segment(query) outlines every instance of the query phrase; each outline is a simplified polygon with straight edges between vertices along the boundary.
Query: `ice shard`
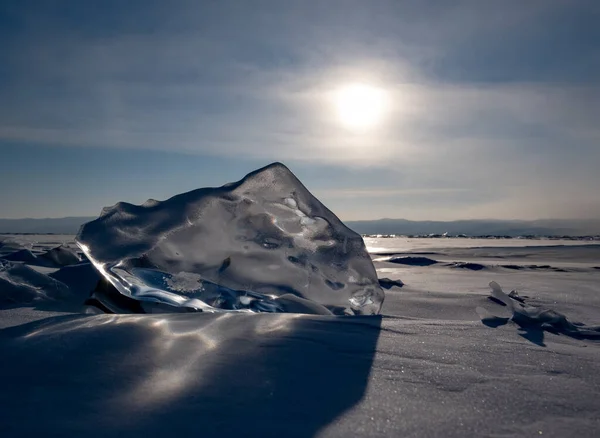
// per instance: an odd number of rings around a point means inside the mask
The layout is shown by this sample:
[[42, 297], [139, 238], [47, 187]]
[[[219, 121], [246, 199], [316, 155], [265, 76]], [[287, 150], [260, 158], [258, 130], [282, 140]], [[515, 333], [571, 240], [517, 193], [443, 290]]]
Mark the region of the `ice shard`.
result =
[[105, 208], [99, 218], [83, 225], [75, 240], [101, 274], [123, 295], [147, 303], [157, 303], [182, 309], [214, 312], [223, 311], [288, 312], [348, 315], [377, 314], [380, 310], [384, 297], [373, 265], [360, 235], [350, 229], [306, 189], [290, 170], [282, 164], [275, 163], [250, 173], [238, 182], [215, 188], [203, 188], [175, 196], [163, 202], [151, 200], [141, 205], [121, 203]]

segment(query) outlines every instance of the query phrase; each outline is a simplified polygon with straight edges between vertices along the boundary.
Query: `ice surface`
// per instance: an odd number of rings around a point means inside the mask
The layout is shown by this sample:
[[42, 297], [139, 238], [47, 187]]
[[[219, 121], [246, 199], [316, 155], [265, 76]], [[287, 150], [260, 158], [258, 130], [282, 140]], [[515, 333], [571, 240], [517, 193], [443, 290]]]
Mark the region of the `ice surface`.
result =
[[429, 266], [438, 263], [437, 261], [426, 257], [412, 256], [403, 256], [399, 257], [393, 257], [388, 260], [388, 262], [393, 263], [405, 265], [416, 266]]
[[397, 279], [398, 280], [393, 280], [389, 278], [384, 277], [379, 279], [379, 283], [382, 288], [389, 289], [395, 286], [396, 287], [402, 287], [405, 285], [404, 284], [401, 280]]
[[510, 320], [514, 321], [519, 327], [527, 331], [536, 330], [546, 330], [561, 334], [584, 339], [600, 339], [600, 326], [587, 326], [581, 323], [574, 323], [568, 320], [566, 316], [554, 310], [538, 306], [532, 306], [528, 304], [520, 297], [516, 291], [506, 294], [497, 282], [493, 281], [489, 283], [491, 290], [491, 296], [496, 302], [505, 306], [509, 314], [508, 316], [497, 316], [489, 312], [485, 309], [477, 306], [476, 310], [483, 322], [492, 326], [498, 326]]
[[294, 312], [330, 314], [378, 314], [384, 298], [374, 267], [360, 235], [347, 228], [335, 215], [316, 199], [284, 165], [275, 163], [249, 174], [241, 181], [216, 188], [205, 188], [182, 194], [161, 202], [153, 200], [138, 206], [122, 202], [105, 209], [99, 218], [82, 226], [76, 241], [93, 264], [122, 295], [145, 302], [153, 302], [189, 310], [216, 311]]
[[68, 248], [64, 246], [58, 246], [47, 251], [40, 256], [55, 266], [60, 267], [72, 265], [80, 262], [79, 257], [73, 251]]
[[68, 287], [59, 281], [36, 271], [27, 265], [0, 259], [0, 309], [8, 306], [23, 305], [27, 304], [32, 305], [43, 302], [65, 300], [70, 298], [71, 294]]
[[0, 259], [2, 259], [14, 262], [20, 262], [35, 266], [48, 267], [57, 267], [55, 268], [66, 266], [80, 262], [79, 257], [73, 251], [65, 247], [61, 246], [36, 254], [28, 249], [20, 249], [10, 253], [0, 254]]

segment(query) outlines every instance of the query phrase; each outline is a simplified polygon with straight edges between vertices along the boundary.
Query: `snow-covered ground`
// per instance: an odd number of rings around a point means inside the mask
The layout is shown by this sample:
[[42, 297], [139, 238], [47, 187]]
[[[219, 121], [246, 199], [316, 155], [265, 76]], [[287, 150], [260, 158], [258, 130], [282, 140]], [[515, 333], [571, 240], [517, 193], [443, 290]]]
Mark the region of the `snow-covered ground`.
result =
[[[0, 256], [13, 261], [0, 261], [0, 354], [3, 383], [0, 393], [0, 437], [42, 435], [51, 436], [275, 436], [279, 437], [414, 436], [597, 436], [600, 425], [600, 343], [588, 334], [600, 323], [600, 245], [569, 241], [442, 239], [365, 239], [380, 278], [403, 281], [404, 286], [387, 289], [381, 317], [344, 317], [290, 314], [204, 314], [190, 313], [138, 315], [84, 314], [82, 305], [98, 278], [87, 262], [66, 264], [72, 253], [78, 255], [71, 236], [10, 236], [1, 236]], [[499, 283], [507, 294], [515, 288], [528, 305], [554, 310], [588, 332], [571, 331], [562, 324], [527, 325], [501, 319], [512, 315], [507, 308], [489, 299], [491, 280]], [[481, 308], [498, 318], [481, 319]], [[64, 251], [47, 252], [64, 243]]]

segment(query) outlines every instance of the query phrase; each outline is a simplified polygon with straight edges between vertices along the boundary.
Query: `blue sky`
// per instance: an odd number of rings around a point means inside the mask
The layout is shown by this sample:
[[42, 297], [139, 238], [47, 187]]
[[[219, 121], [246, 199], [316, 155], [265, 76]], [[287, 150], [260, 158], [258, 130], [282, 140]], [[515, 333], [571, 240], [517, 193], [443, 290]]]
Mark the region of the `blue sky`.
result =
[[[571, 0], [491, 1], [308, 0], [236, 1], [50, 1], [4, 0], [0, 6], [0, 218], [97, 215], [103, 206], [122, 201], [140, 203], [148, 198], [163, 199], [197, 187], [221, 185], [271, 161], [283, 161], [327, 205], [344, 220], [388, 217], [443, 220], [471, 218], [600, 218], [600, 38], [600, 2]], [[383, 121], [371, 130], [356, 132], [341, 126], [327, 97], [342, 85], [357, 82], [370, 84], [384, 90], [391, 105]]]

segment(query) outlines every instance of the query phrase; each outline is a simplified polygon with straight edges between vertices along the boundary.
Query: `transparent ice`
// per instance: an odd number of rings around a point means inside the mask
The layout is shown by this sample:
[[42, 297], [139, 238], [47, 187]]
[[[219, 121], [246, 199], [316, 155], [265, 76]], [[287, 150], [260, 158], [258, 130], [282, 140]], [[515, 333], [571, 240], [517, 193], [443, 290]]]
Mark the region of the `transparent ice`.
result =
[[309, 192], [287, 167], [278, 162], [251, 173], [240, 181], [217, 188], [204, 188], [179, 195], [162, 202], [151, 200], [139, 206], [122, 202], [104, 209], [99, 218], [82, 226], [76, 241], [100, 273], [123, 295], [144, 302], [159, 303], [184, 310], [219, 311], [289, 312], [349, 315], [379, 313], [384, 297], [373, 265], [360, 235], [349, 229], [329, 210]]

